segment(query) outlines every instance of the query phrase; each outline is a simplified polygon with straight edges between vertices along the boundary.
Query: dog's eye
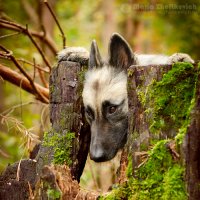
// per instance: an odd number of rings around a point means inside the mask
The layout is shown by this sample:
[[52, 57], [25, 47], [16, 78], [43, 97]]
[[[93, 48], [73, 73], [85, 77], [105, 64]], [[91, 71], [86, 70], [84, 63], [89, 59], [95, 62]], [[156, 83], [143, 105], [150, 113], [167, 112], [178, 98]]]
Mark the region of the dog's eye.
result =
[[117, 106], [110, 106], [108, 110], [108, 113], [111, 114], [115, 113], [117, 109]]

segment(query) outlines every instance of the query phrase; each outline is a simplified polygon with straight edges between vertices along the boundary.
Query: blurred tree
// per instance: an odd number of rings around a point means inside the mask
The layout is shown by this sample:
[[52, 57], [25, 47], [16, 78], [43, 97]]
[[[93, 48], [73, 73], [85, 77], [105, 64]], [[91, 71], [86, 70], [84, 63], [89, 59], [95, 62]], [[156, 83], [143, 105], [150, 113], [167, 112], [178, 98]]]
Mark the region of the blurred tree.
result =
[[[50, 63], [55, 60], [55, 53], [46, 42], [47, 39], [55, 49], [56, 48], [52, 41], [55, 25], [55, 21], [47, 8], [41, 0], [33, 1], [32, 0], [26, 1], [20, 0], [20, 1], [1, 2], [1, 20], [0, 36], [1, 44], [2, 45], [13, 52], [10, 54], [1, 48], [1, 52], [0, 63], [2, 64], [1, 69], [1, 73], [7, 74], [6, 77], [11, 76], [10, 72], [17, 74], [23, 78], [22, 69], [32, 80], [32, 82], [37, 82], [47, 87], [48, 77], [49, 76], [46, 63], [42, 59], [42, 54], [37, 52], [37, 48], [31, 40], [34, 40]], [[47, 114], [48, 113], [45, 105], [33, 99], [34, 98], [23, 91], [24, 90], [14, 88], [15, 86], [5, 82], [1, 76], [0, 86], [2, 98], [1, 97], [0, 118], [1, 122], [0, 129], [1, 144], [0, 155], [1, 153], [0, 160], [1, 163], [0, 170], [4, 168], [4, 164], [18, 160], [22, 157], [27, 156], [27, 150], [29, 151], [33, 148], [34, 144], [38, 142], [37, 135], [42, 135], [45, 129], [46, 124], [49, 124]], [[38, 39], [34, 38], [29, 34], [31, 29], [36, 30], [35, 34], [39, 35]], [[55, 12], [56, 1], [50, 0], [49, 4]], [[14, 58], [19, 65], [20, 65], [22, 70], [16, 70], [17, 65], [10, 62]], [[11, 82], [16, 82], [18, 77], [13, 77]], [[13, 148], [19, 147], [19, 151], [13, 152]], [[10, 67], [11, 71], [5, 70], [5, 66]], [[23, 84], [19, 82], [18, 86], [24, 88]], [[34, 89], [30, 86], [30, 91]], [[27, 23], [29, 27], [25, 27]]]
[[199, 16], [200, 10], [200, 2], [197, 0], [193, 0], [189, 1], [185, 0], [171, 0], [169, 1], [163, 1], [159, 2], [162, 3], [164, 8], [163, 12], [158, 12], [158, 17], [161, 17], [163, 20], [163, 24], [167, 26], [167, 27], [171, 26], [171, 29], [167, 29], [166, 31], [169, 31], [169, 37], [167, 41], [168, 41], [169, 47], [174, 45], [178, 46], [180, 51], [185, 52], [192, 55], [195, 59], [198, 59], [200, 54], [200, 36], [199, 38], [200, 32], [200, 28], [199, 30], [200, 24]]

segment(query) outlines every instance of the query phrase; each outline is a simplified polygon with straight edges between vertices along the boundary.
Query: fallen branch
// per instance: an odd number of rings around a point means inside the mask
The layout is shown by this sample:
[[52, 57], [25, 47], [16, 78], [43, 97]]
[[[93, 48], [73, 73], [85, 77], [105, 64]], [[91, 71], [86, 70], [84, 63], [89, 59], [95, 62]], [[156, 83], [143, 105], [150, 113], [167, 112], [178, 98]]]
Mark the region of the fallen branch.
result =
[[44, 99], [42, 98], [37, 95], [33, 89], [33, 88], [28, 79], [18, 73], [13, 70], [12, 71], [9, 67], [3, 66], [5, 65], [0, 64], [0, 76], [5, 80], [17, 86], [22, 88], [24, 90], [36, 96], [37, 99], [44, 103], [48, 103], [49, 95], [49, 90], [43, 87], [36, 83], [34, 83], [35, 86], [40, 93], [41, 94], [46, 98]]

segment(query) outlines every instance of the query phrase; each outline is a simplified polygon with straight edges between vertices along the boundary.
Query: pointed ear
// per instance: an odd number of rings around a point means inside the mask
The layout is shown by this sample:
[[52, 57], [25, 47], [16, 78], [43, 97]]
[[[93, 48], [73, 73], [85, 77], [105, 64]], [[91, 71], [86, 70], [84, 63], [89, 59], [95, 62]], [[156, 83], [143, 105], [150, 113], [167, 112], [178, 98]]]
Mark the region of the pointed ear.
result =
[[110, 57], [109, 60], [109, 64], [115, 67], [122, 68], [122, 69], [126, 69], [132, 65], [135, 64], [135, 60], [134, 55], [130, 47], [123, 37], [118, 34], [119, 33], [114, 33], [111, 38], [110, 40], [109, 49], [109, 53]]
[[97, 44], [95, 40], [93, 40], [91, 46], [90, 54], [89, 59], [89, 69], [97, 68], [102, 66], [103, 64], [101, 56], [99, 52], [99, 50]]

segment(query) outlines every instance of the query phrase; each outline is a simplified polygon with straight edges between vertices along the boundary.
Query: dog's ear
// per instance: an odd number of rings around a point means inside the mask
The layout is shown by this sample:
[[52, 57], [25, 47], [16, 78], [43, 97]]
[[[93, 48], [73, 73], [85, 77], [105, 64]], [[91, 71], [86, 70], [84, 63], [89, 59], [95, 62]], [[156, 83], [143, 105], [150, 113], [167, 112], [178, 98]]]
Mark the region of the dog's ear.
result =
[[89, 59], [89, 69], [98, 68], [103, 66], [103, 64], [101, 56], [99, 52], [99, 50], [97, 44], [95, 40], [93, 40], [91, 46], [90, 54]]
[[115, 67], [122, 68], [122, 69], [126, 69], [132, 65], [136, 63], [133, 52], [132, 51], [130, 47], [123, 37], [118, 34], [119, 33], [114, 33], [111, 38], [110, 40], [109, 49], [109, 64]]

